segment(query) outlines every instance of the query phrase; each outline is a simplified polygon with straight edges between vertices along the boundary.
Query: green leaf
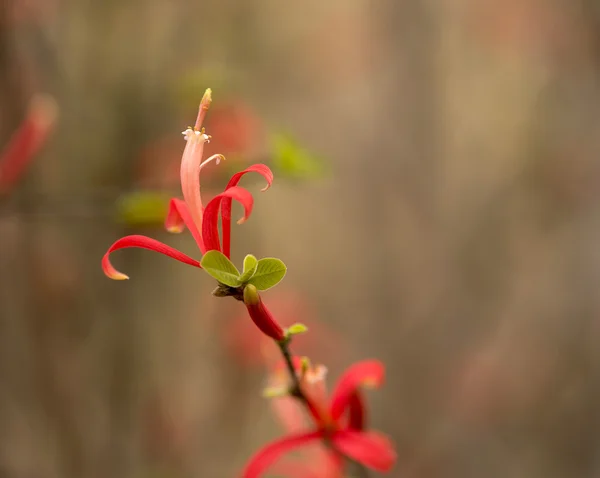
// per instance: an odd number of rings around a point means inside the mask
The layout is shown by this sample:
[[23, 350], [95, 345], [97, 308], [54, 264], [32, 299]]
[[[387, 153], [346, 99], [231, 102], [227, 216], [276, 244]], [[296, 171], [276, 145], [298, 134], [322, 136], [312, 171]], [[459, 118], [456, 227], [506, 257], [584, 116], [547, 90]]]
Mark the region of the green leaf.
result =
[[301, 323], [296, 323], [287, 328], [287, 335], [295, 335], [305, 333], [308, 331], [308, 327], [305, 325]]
[[263, 258], [258, 261], [256, 272], [254, 274], [247, 282], [248, 284], [252, 284], [259, 290], [266, 290], [276, 285], [282, 280], [286, 273], [287, 268], [281, 260], [274, 258]]
[[279, 133], [273, 133], [270, 138], [272, 155], [272, 163], [273, 167], [278, 173], [290, 178], [297, 179], [310, 179], [322, 177], [325, 173], [325, 162], [304, 148], [295, 140], [290, 135]]
[[205, 271], [219, 282], [231, 287], [238, 287], [242, 284], [239, 278], [240, 274], [235, 266], [225, 255], [220, 252], [215, 250], [212, 250], [205, 253], [201, 261], [201, 266]]
[[116, 205], [117, 209], [116, 213], [118, 221], [128, 225], [137, 226], [162, 225], [168, 210], [168, 206], [170, 197], [163, 193], [148, 191], [137, 191], [123, 195], [118, 201]]
[[258, 265], [258, 261], [255, 256], [250, 254], [245, 257], [243, 267], [243, 274], [239, 278], [240, 282], [244, 283], [248, 281], [255, 273]]
[[311, 363], [310, 359], [306, 356], [302, 356], [304, 357], [301, 357], [301, 373], [304, 375], [311, 367]]

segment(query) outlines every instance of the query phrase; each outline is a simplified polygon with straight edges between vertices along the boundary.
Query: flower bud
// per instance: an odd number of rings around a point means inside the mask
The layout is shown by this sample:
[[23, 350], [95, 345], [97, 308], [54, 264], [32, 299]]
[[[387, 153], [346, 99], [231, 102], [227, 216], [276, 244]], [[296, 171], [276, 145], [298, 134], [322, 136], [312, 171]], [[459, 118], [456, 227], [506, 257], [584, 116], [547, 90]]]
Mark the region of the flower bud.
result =
[[286, 337], [283, 329], [275, 320], [262, 301], [255, 286], [249, 284], [245, 286], [243, 296], [245, 305], [252, 320], [259, 329], [266, 335], [277, 341], [282, 341]]

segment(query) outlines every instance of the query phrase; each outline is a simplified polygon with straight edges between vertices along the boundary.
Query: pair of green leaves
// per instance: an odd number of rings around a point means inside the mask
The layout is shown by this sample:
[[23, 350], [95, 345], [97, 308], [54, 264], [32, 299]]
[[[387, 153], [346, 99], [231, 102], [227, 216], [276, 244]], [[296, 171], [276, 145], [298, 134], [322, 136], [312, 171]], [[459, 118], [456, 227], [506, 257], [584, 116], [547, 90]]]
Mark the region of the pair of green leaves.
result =
[[219, 282], [230, 287], [237, 288], [247, 284], [252, 284], [259, 290], [266, 290], [276, 285], [282, 280], [286, 273], [286, 266], [281, 260], [274, 258], [265, 258], [258, 260], [252, 255], [247, 255], [244, 260], [243, 271], [241, 274], [233, 263], [222, 253], [216, 250], [212, 250], [203, 255], [201, 262], [201, 266], [205, 271]]

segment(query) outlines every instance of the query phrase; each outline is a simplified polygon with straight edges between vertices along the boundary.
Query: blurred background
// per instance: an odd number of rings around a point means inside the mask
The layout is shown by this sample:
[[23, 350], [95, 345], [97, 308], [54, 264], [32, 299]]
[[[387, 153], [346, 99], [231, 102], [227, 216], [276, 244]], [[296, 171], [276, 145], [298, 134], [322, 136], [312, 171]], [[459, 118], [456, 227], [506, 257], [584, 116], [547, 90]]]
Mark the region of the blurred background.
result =
[[289, 268], [285, 281], [263, 297], [284, 324], [302, 320], [312, 329], [293, 350], [328, 366], [331, 381], [353, 360], [375, 356], [386, 363], [389, 377], [383, 390], [369, 394], [373, 426], [394, 437], [400, 460], [390, 476], [412, 478], [543, 478], [600, 477], [600, 162], [600, 4], [595, 0], [354, 0], [286, 2], [281, 0], [140, 0], [94, 2], [79, 0], [3, 0], [0, 5], [0, 196], [0, 476], [9, 478], [232, 477], [264, 442], [283, 433], [262, 393], [273, 351], [253, 331], [239, 302], [211, 297], [214, 281], [198, 271], [148, 251], [130, 250], [113, 254], [113, 264], [132, 278], [127, 282], [111, 282], [102, 273], [99, 260], [113, 241], [126, 234], [147, 234], [199, 257], [190, 235], [171, 236], [161, 228], [167, 198], [179, 194], [178, 167], [184, 145], [180, 132], [193, 123], [204, 88], [213, 88], [213, 103], [206, 124], [212, 151], [225, 153], [229, 160], [203, 174], [205, 198], [223, 189], [230, 173], [254, 162], [267, 162], [276, 174], [275, 184], [263, 195], [259, 178], [243, 179], [257, 201], [251, 220], [233, 228], [233, 259], [238, 265], [246, 253], [283, 258]]

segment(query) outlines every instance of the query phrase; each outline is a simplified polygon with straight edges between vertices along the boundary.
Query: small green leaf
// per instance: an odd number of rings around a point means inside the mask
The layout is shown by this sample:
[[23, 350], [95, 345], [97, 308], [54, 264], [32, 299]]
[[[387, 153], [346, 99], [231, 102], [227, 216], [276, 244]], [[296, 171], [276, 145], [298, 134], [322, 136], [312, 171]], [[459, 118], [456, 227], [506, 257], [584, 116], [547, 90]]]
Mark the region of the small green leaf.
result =
[[256, 272], [254, 274], [247, 282], [248, 284], [252, 284], [259, 290], [266, 290], [278, 284], [282, 280], [286, 273], [286, 266], [281, 260], [274, 258], [263, 258], [258, 261]]
[[287, 335], [295, 335], [305, 333], [308, 331], [308, 327], [305, 325], [301, 323], [296, 323], [287, 328]]
[[202, 268], [211, 276], [221, 283], [231, 287], [239, 287], [241, 283], [239, 278], [240, 274], [235, 266], [225, 255], [220, 252], [215, 250], [207, 251], [202, 258], [201, 263]]
[[258, 261], [255, 256], [250, 254], [245, 257], [243, 265], [243, 274], [239, 278], [240, 282], [244, 283], [248, 281], [255, 273], [258, 265]]
[[307, 356], [303, 356], [302, 358], [301, 356], [301, 371], [302, 375], [306, 374], [306, 372], [310, 370], [311, 366], [311, 362], [309, 358]]

